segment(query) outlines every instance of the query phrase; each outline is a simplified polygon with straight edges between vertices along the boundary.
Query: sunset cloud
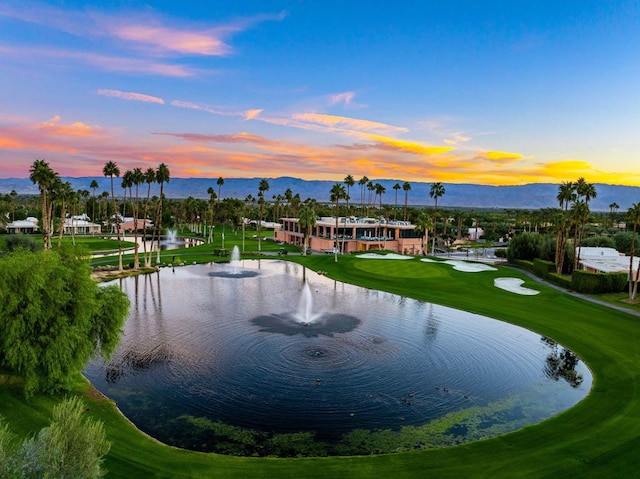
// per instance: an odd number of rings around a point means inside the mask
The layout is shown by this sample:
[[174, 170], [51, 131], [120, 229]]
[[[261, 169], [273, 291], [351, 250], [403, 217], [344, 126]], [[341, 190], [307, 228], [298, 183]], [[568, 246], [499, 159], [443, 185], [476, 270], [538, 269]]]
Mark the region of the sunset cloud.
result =
[[394, 132], [405, 132], [409, 130], [403, 127], [399, 127], [379, 122], [352, 118], [341, 116], [312, 113], [299, 113], [291, 116], [296, 120], [305, 123], [309, 123], [328, 127], [362, 132], [377, 131], [389, 133]]
[[452, 146], [441, 146], [425, 145], [421, 143], [409, 141], [405, 141], [381, 136], [371, 135], [367, 135], [370, 139], [377, 142], [380, 148], [418, 155], [424, 155], [428, 156], [437, 155], [448, 152], [454, 149]]
[[76, 122], [69, 124], [60, 123], [60, 116], [56, 115], [51, 119], [35, 126], [36, 129], [47, 135], [55, 135], [65, 137], [92, 137], [102, 135], [103, 131], [101, 128], [87, 125], [81, 122]]
[[506, 163], [512, 163], [522, 159], [523, 155], [516, 153], [512, 153], [497, 151], [488, 151], [480, 154], [475, 158], [486, 160], [490, 162], [503, 164]]
[[249, 110], [245, 110], [245, 120], [251, 120], [256, 118], [263, 110], [264, 109], [253, 109]]
[[[241, 117], [246, 119], [248, 112], [246, 111], [239, 112], [237, 111], [226, 111], [222, 109], [206, 105], [202, 105], [190, 102], [175, 100], [171, 102], [171, 105], [176, 107], [202, 111], [213, 114], [223, 116], [228, 116]], [[252, 118], [256, 118], [262, 110], [249, 110], [249, 114], [253, 114]]]
[[153, 103], [163, 104], [166, 102], [161, 98], [140, 93], [130, 92], [124, 92], [116, 90], [104, 89], [98, 89], [97, 92], [98, 95], [111, 97], [125, 100], [136, 101], [148, 102]]

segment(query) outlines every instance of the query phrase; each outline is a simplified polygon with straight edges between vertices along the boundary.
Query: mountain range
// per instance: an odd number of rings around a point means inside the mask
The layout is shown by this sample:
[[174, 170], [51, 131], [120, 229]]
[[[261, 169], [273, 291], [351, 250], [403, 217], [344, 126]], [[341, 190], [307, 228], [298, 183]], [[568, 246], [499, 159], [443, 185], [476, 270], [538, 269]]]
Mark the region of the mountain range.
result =
[[[536, 183], [514, 186], [491, 186], [487, 185], [443, 183], [445, 194], [438, 199], [438, 205], [443, 207], [513, 209], [534, 209], [558, 207], [556, 198], [559, 184]], [[337, 181], [323, 180], [306, 180], [290, 177], [267, 178], [270, 186], [265, 198], [270, 199], [275, 195], [283, 195], [288, 188], [294, 194], [299, 193], [302, 199], [313, 198], [321, 202], [328, 202], [331, 188]], [[616, 203], [619, 207], [619, 211], [625, 211], [634, 203], [640, 202], [640, 187], [595, 183], [597, 197], [591, 200], [590, 206], [593, 211], [610, 211], [610, 205]], [[167, 198], [209, 198], [207, 191], [210, 187], [218, 194], [217, 178], [171, 178], [169, 184], [165, 184], [164, 191]], [[262, 178], [225, 178], [220, 191], [222, 198], [233, 197], [243, 199], [250, 195], [257, 197], [259, 183]], [[5, 194], [14, 190], [19, 194], [39, 194], [38, 187], [27, 178], [0, 178], [0, 193]], [[432, 205], [434, 200], [428, 196], [432, 182], [410, 182], [412, 188], [408, 193], [408, 204], [415, 206]], [[99, 195], [104, 191], [110, 192], [110, 178], [102, 177], [62, 177], [62, 181], [69, 181], [74, 189], [84, 189], [93, 194], [89, 186], [94, 179], [99, 185], [95, 193]], [[378, 179], [372, 181], [385, 187], [386, 191], [382, 199], [384, 204], [396, 204], [396, 192], [398, 206], [404, 204], [405, 192], [401, 189], [397, 191], [392, 188], [397, 183], [403, 186], [404, 180]], [[361, 203], [361, 186], [357, 182], [350, 190], [351, 204]], [[114, 186], [116, 195], [122, 195], [121, 180], [115, 177]], [[147, 186], [143, 184], [140, 188], [140, 196], [146, 196]], [[157, 195], [160, 191], [158, 185], [152, 185], [152, 195]], [[369, 192], [364, 188], [364, 202], [367, 203]]]

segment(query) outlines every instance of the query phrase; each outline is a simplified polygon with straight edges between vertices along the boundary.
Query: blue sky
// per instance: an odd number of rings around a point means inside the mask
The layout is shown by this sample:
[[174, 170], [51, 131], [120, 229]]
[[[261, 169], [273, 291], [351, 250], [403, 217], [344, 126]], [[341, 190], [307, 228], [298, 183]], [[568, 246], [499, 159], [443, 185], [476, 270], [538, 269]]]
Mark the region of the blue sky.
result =
[[33, 160], [43, 158], [63, 176], [99, 176], [106, 161], [116, 161], [122, 170], [168, 164], [173, 177], [293, 177], [340, 180], [347, 176], [432, 182], [514, 184], [576, 180], [580, 175], [592, 182], [640, 185], [640, 4], [636, 1], [453, 1], [363, 2], [359, 1], [91, 2], [30, 2], [3, 0], [0, 6], [0, 177], [25, 177]]

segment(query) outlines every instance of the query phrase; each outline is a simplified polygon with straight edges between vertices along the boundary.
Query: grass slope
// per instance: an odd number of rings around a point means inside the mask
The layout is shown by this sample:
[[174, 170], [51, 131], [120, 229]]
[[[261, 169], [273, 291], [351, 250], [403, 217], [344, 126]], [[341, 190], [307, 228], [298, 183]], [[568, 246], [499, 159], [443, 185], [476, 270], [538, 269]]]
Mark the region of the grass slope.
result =
[[[328, 254], [289, 258], [339, 280], [474, 312], [520, 325], [552, 338], [575, 351], [590, 367], [595, 377], [592, 392], [586, 399], [571, 409], [542, 423], [491, 439], [455, 447], [381, 456], [286, 459], [230, 457], [185, 451], [162, 445], [137, 432], [125, 419], [116, 413], [112, 403], [89, 394], [90, 413], [104, 422], [113, 445], [106, 462], [110, 477], [196, 478], [200, 477], [277, 478], [287, 477], [306, 478], [356, 478], [392, 476], [396, 478], [432, 477], [445, 478], [488, 477], [569, 478], [640, 477], [640, 377], [639, 318], [578, 299], [541, 285], [510, 269], [500, 269], [494, 272], [466, 273], [455, 271], [450, 265], [412, 261], [367, 260], [344, 256], [336, 264]], [[0, 410], [15, 430], [22, 434], [33, 432], [44, 425], [55, 398], [37, 397], [26, 403], [18, 389], [5, 383], [0, 389]], [[542, 291], [538, 296], [521, 296], [494, 288], [492, 279], [505, 276], [524, 278], [525, 286]], [[78, 386], [86, 396], [90, 388]]]

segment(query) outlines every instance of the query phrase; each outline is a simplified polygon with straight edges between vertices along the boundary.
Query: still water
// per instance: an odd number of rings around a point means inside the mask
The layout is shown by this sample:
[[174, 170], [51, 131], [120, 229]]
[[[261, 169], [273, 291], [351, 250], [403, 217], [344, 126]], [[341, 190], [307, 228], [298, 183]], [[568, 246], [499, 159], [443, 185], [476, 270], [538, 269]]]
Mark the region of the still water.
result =
[[[97, 388], [113, 400], [139, 428], [162, 441], [187, 448], [225, 452], [218, 447], [221, 427], [249, 431], [260, 440], [281, 434], [308, 433], [321, 442], [339, 443], [355, 431], [377, 432], [430, 435], [424, 446], [455, 444], [506, 432], [551, 417], [585, 398], [593, 380], [587, 367], [567, 349], [531, 331], [478, 315], [337, 282], [285, 261], [243, 261], [239, 274], [229, 274], [229, 265], [212, 264], [162, 270], [156, 274], [119, 280], [132, 304], [122, 343], [110, 362], [94, 361], [84, 373]], [[229, 449], [230, 453], [253, 454], [253, 448]], [[443, 433], [442, 422], [451, 423]]]

